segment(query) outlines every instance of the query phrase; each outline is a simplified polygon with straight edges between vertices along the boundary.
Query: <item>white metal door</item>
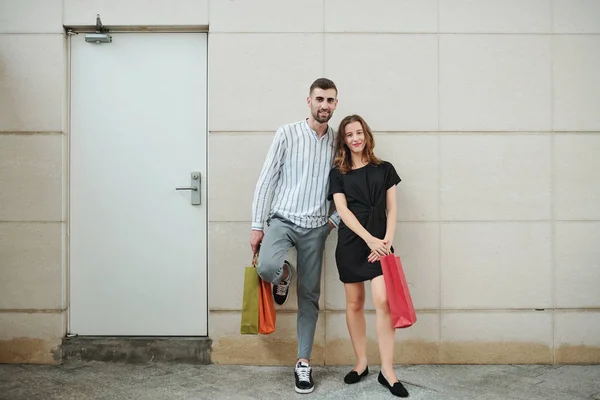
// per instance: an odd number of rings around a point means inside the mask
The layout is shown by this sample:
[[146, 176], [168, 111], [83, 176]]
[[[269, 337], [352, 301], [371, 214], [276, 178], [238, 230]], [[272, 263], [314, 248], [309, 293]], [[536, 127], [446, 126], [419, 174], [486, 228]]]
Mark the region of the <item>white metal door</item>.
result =
[[[70, 200], [69, 208], [70, 333], [79, 335], [186, 336], [207, 336], [207, 213], [206, 209], [207, 105], [207, 35], [195, 33], [112, 33], [112, 43], [96, 44], [85, 42], [84, 33], [70, 37], [71, 98], [70, 103]], [[200, 172], [200, 205], [192, 205], [192, 191], [175, 187], [192, 187], [191, 172]]]

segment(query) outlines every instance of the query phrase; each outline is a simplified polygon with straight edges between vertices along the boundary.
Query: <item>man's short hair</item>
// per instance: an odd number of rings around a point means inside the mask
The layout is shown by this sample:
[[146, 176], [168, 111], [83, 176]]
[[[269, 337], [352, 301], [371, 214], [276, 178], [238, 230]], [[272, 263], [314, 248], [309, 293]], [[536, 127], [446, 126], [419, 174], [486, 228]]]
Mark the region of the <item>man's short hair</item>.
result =
[[336, 85], [332, 80], [325, 78], [318, 78], [320, 79], [315, 80], [310, 87], [309, 94], [309, 96], [312, 95], [313, 90], [317, 88], [324, 90], [333, 89], [336, 91], [336, 96], [338, 92]]

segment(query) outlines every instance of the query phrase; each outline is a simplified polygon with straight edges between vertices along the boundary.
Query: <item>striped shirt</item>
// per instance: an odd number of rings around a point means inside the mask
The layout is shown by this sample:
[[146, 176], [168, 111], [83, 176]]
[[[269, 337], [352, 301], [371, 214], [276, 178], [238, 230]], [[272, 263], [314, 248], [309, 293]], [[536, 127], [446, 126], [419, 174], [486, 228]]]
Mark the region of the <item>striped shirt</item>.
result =
[[[257, 183], [252, 210], [252, 229], [263, 230], [265, 219], [277, 214], [302, 228], [315, 228], [325, 225], [328, 221], [330, 203], [327, 199], [329, 173], [331, 169], [334, 155], [334, 130], [328, 126], [326, 134], [319, 138], [316, 132], [310, 128], [306, 120], [282, 126], [277, 130]], [[339, 223], [339, 216], [335, 213], [329, 218], [336, 227]], [[270, 209], [267, 216], [267, 200], [273, 195]]]

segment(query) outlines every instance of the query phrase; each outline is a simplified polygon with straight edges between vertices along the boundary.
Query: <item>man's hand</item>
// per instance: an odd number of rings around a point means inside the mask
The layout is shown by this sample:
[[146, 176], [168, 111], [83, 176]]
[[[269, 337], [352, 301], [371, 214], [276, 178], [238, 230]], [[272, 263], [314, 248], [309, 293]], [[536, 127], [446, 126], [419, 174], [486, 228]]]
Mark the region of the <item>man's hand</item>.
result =
[[265, 233], [261, 230], [253, 230], [251, 231], [250, 240], [250, 244], [253, 254], [257, 254], [261, 243], [263, 239]]
[[328, 224], [329, 224], [330, 231], [334, 229], [335, 227], [335, 226], [331, 220], [328, 220]]

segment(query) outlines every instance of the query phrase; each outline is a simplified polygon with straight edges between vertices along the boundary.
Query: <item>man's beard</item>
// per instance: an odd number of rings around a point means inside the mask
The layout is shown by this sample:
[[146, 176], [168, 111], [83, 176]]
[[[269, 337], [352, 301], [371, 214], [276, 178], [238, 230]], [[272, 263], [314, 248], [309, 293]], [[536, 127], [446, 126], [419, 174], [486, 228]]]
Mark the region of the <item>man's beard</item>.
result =
[[313, 113], [313, 117], [316, 121], [320, 123], [324, 123], [328, 122], [331, 118], [332, 117], [332, 113], [330, 112], [327, 113], [327, 116], [323, 117], [322, 118], [319, 114], [319, 111], [315, 112], [317, 113]]

